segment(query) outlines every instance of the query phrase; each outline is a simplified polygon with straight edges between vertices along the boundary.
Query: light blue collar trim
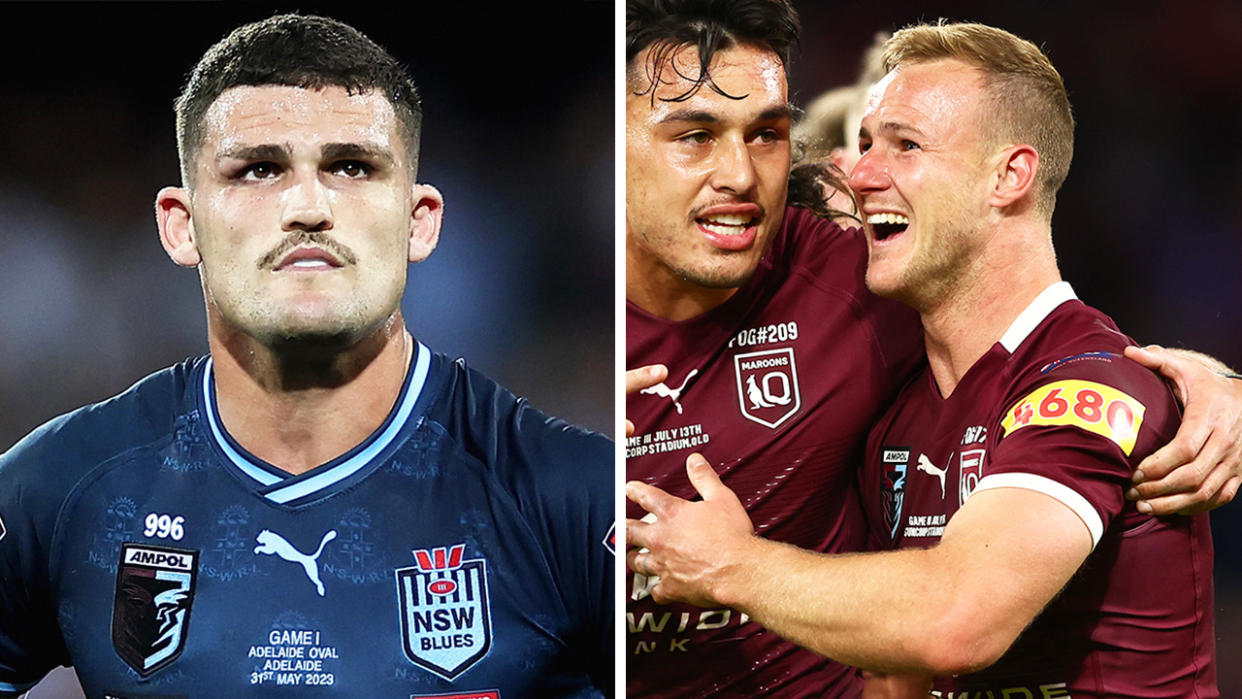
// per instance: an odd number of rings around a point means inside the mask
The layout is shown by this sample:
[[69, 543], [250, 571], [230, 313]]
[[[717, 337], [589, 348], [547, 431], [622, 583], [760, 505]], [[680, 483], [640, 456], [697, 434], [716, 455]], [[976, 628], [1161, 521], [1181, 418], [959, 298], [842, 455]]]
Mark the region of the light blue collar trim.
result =
[[38, 684], [38, 680], [26, 683], [14, 684], [0, 681], [0, 691], [10, 693], [19, 692], [23, 692], [33, 687]]
[[282, 477], [256, 464], [232, 446], [217, 415], [211, 388], [213, 367], [210, 357], [204, 370], [203, 389], [209, 427], [213, 437], [229, 460], [243, 473], [264, 486], [273, 486], [283, 481], [292, 481], [287, 486], [275, 488], [264, 495], [267, 499], [283, 504], [309, 495], [344, 480], [361, 469], [391, 444], [408, 420], [425, 384], [431, 363], [431, 352], [419, 341], [416, 346], [416, 356], [410, 379], [398, 401], [396, 407], [380, 433], [369, 438], [365, 447], [322, 472], [306, 478], [288, 476]]

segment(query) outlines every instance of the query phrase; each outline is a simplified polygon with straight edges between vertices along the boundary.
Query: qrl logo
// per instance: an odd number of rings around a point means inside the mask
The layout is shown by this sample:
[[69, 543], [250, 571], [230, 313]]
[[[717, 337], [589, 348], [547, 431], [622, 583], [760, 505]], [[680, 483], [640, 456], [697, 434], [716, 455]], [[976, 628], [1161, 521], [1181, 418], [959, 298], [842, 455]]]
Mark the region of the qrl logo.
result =
[[740, 408], [743, 416], [750, 420], [774, 429], [796, 414], [800, 407], [800, 394], [793, 348], [783, 348], [735, 355], [734, 359]]
[[964, 450], [960, 456], [959, 501], [959, 507], [963, 505], [973, 492], [982, 476], [982, 468], [986, 450], [982, 449]]

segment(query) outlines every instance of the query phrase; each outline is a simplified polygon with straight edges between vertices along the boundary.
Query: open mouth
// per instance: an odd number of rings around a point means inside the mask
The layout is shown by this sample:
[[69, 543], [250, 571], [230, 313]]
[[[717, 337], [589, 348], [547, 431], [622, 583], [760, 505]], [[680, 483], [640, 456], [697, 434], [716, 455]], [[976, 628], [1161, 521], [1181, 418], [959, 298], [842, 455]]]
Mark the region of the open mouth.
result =
[[740, 235], [755, 223], [755, 218], [750, 216], [730, 214], [716, 214], [709, 217], [696, 219], [696, 223], [713, 234], [721, 236], [731, 236]]
[[905, 232], [909, 225], [909, 218], [900, 214], [886, 212], [882, 213], [872, 214], [867, 217], [867, 222], [872, 227], [876, 241], [883, 241], [891, 237]]
[[317, 247], [309, 247], [299, 246], [293, 250], [279, 261], [275, 267], [275, 271], [326, 271], [341, 268], [342, 264], [336, 256], [327, 251]]

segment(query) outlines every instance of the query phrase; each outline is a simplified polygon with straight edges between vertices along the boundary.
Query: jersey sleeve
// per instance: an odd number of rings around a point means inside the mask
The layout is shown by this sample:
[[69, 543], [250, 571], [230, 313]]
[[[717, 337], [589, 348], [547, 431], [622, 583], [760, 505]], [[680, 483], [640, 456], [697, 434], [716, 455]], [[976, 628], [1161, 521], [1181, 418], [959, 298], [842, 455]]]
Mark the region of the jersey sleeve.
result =
[[515, 500], [523, 518], [540, 543], [544, 557], [553, 574], [565, 609], [573, 622], [572, 637], [563, 640], [574, 650], [595, 684], [606, 694], [611, 694], [614, 673], [613, 642], [615, 598], [614, 459], [614, 443], [606, 437], [542, 413], [477, 372], [468, 369], [469, 425], [473, 451], [491, 466], [495, 475]]
[[28, 438], [0, 457], [0, 696], [21, 693], [38, 682], [43, 676], [59, 665], [69, 665], [70, 661], [59, 628], [49, 575], [48, 548], [59, 503], [39, 485], [40, 462]]
[[536, 478], [541, 493], [529, 503], [540, 511], [531, 524], [543, 528], [543, 535], [549, 544], [550, 558], [568, 608], [580, 621], [579, 647], [591, 649], [586, 660], [596, 685], [610, 694], [614, 669], [613, 641], [615, 598], [614, 570], [615, 566], [614, 443], [601, 435], [588, 432], [526, 407], [519, 417], [522, 432], [543, 432], [542, 438], [526, 443], [527, 457], [542, 473]]
[[1010, 393], [996, 430], [999, 437], [988, 469], [974, 491], [1003, 487], [1020, 487], [1042, 492], [1062, 502], [1080, 517], [1092, 535], [1093, 548], [1125, 507], [1124, 493], [1138, 462], [1172, 437], [1180, 418], [1175, 401], [1167, 386], [1152, 373], [1131, 361], [1117, 357], [1109, 361], [1084, 362], [1071, 369], [1050, 372]]

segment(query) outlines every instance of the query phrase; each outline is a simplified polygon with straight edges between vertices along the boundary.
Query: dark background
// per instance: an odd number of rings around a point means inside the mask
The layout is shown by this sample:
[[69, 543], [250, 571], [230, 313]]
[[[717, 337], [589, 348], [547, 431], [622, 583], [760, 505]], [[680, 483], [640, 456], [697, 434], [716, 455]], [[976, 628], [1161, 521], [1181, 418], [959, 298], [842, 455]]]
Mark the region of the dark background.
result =
[[[447, 201], [441, 245], [428, 261], [412, 266], [403, 308], [412, 332], [435, 351], [462, 357], [547, 411], [611, 432], [613, 373], [613, 184], [612, 5], [576, 2], [557, 9], [555, 23], [540, 14], [471, 3], [419, 3], [398, 14], [378, 13], [367, 4], [286, 6], [333, 16], [355, 25], [409, 65], [422, 94], [425, 114], [419, 180], [437, 185]], [[0, 450], [57, 413], [114, 394], [155, 369], [206, 351], [204, 314], [197, 272], [173, 266], [160, 247], [151, 207], [158, 187], [179, 182], [171, 104], [191, 66], [210, 44], [241, 23], [269, 16], [277, 4], [5, 5], [0, 123]], [[578, 32], [550, 34], [560, 22], [573, 22]]]
[[[447, 203], [440, 246], [428, 261], [411, 267], [403, 308], [413, 334], [436, 351], [461, 357], [546, 411], [611, 434], [614, 378], [614, 224], [613, 5], [606, 2], [528, 3], [421, 2], [382, 12], [370, 3], [335, 4], [266, 2], [250, 4], [6, 4], [0, 7], [3, 24], [0, 123], [0, 451], [52, 416], [117, 393], [151, 371], [206, 351], [204, 312], [197, 272], [176, 267], [160, 248], [151, 204], [159, 187], [179, 183], [172, 103], [187, 73], [205, 49], [238, 25], [292, 9], [333, 16], [356, 26], [409, 66], [422, 93], [425, 116], [419, 179], [439, 187]], [[56, 696], [60, 690], [40, 688], [34, 696]]]
[[[1082, 300], [1107, 312], [1138, 342], [1190, 347], [1213, 355], [1236, 368], [1242, 365], [1242, 39], [1242, 3], [1219, 0], [1188, 2], [912, 2], [813, 2], [794, 0], [803, 16], [803, 40], [792, 62], [794, 100], [802, 106], [826, 89], [853, 82], [861, 55], [877, 30], [893, 30], [912, 22], [938, 19], [977, 21], [1003, 28], [1042, 46], [1066, 81], [1077, 122], [1074, 160], [1052, 222], [1062, 272]], [[1242, 696], [1242, 623], [1242, 504], [1241, 500], [1212, 514], [1216, 551], [1218, 664], [1222, 697]]]

